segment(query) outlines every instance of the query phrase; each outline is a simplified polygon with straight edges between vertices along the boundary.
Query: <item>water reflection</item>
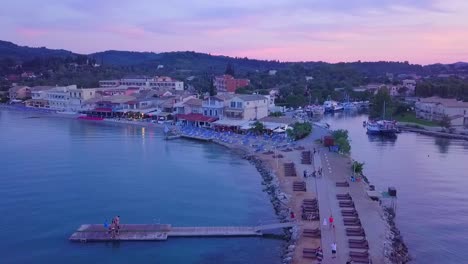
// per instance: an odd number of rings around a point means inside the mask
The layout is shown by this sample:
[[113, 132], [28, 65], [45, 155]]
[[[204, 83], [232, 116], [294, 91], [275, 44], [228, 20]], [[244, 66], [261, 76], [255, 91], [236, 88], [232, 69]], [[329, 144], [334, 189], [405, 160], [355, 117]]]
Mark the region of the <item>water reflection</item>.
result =
[[435, 140], [435, 144], [438, 146], [439, 152], [444, 154], [448, 153], [449, 148], [451, 141], [450, 143], [450, 139], [444, 138], [440, 138], [436, 137]]
[[[378, 135], [367, 134], [369, 141], [370, 142], [385, 143], [389, 143], [393, 146], [395, 143], [397, 139], [397, 137], [396, 135], [392, 136], [388, 136]], [[379, 144], [382, 145], [388, 145], [386, 144]]]

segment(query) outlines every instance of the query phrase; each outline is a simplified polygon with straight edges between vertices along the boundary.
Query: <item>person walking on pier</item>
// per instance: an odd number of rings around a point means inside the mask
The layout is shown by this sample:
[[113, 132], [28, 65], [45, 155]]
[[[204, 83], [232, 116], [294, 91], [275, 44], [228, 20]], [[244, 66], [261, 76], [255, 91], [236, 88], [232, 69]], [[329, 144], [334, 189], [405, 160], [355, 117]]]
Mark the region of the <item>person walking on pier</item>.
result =
[[334, 224], [334, 219], [332, 215], [330, 215], [329, 220], [329, 227], [330, 229], [335, 227]]
[[335, 242], [334, 241], [331, 245], [332, 254], [332, 258], [336, 258], [337, 246]]

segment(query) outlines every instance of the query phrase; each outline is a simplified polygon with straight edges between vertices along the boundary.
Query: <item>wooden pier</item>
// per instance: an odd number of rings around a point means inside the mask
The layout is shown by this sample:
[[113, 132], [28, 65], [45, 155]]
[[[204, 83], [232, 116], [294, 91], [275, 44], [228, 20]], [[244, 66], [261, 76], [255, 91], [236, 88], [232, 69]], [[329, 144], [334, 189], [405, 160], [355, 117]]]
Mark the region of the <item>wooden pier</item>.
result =
[[86, 224], [79, 227], [77, 231], [70, 236], [69, 240], [76, 242], [93, 242], [116, 241], [163, 241], [170, 237], [217, 237], [262, 236], [264, 231], [285, 228], [291, 228], [298, 224], [294, 222], [289, 222], [285, 223], [278, 223], [266, 225], [254, 226], [245, 226], [195, 227], [173, 227], [168, 224], [125, 224], [121, 226], [119, 234], [114, 238], [108, 233], [108, 229], [101, 224]]

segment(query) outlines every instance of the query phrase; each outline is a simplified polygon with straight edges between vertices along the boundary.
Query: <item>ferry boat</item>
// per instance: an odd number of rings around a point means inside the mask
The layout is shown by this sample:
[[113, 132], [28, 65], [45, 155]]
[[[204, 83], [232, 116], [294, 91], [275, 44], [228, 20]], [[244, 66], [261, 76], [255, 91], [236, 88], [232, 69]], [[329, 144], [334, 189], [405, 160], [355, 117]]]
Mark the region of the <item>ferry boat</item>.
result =
[[325, 114], [327, 112], [332, 113], [344, 110], [343, 106], [338, 103], [338, 102], [330, 100], [326, 101], [325, 101], [323, 106]]

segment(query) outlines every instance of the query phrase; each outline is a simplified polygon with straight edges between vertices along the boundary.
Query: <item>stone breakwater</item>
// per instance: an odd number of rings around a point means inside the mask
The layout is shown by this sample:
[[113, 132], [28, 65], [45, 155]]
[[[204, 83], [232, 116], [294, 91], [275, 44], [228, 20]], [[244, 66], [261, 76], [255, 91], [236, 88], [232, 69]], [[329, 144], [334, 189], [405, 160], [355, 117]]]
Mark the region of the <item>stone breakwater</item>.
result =
[[403, 238], [395, 223], [395, 213], [393, 209], [388, 207], [383, 207], [384, 211], [384, 216], [383, 216], [386, 221], [388, 225], [388, 231], [386, 235], [387, 242], [385, 244], [385, 252], [384, 252], [387, 262], [388, 263], [392, 263], [401, 264], [408, 263], [411, 259], [408, 249], [403, 240]]
[[[274, 173], [267, 168], [264, 163], [261, 159], [254, 155], [245, 155], [243, 158], [247, 160], [256, 167], [262, 178], [262, 184], [264, 187], [263, 191], [265, 191], [269, 196], [274, 209], [279, 218], [281, 222], [289, 221], [290, 208], [287, 206], [289, 198], [285, 193], [281, 191], [277, 178]], [[298, 228], [293, 228], [289, 229], [284, 229], [284, 237], [287, 241], [283, 249], [283, 256], [282, 263], [287, 264], [292, 262], [293, 254], [298, 237], [299, 232]]]

